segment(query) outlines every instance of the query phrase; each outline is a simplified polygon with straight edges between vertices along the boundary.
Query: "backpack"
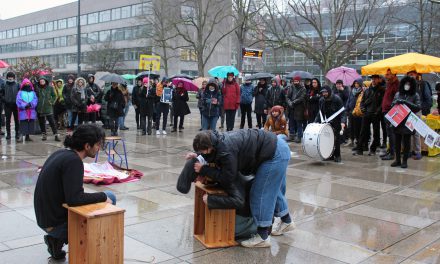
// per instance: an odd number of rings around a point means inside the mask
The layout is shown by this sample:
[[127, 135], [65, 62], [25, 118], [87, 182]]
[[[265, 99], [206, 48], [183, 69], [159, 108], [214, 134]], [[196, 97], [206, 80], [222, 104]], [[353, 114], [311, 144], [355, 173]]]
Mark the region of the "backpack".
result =
[[358, 99], [357, 97], [356, 102], [353, 112], [352, 111], [353, 116], [358, 117], [362, 117], [363, 115], [363, 113], [360, 106], [361, 104], [362, 99], [364, 92], [362, 92], [358, 95]]

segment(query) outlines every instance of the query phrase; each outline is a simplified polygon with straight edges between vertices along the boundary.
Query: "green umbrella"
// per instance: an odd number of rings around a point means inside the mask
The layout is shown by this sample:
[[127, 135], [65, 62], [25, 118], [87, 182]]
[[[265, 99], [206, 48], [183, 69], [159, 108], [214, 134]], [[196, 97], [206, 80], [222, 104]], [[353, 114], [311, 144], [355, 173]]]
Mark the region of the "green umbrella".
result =
[[130, 74], [126, 74], [122, 75], [123, 78], [127, 80], [131, 80], [136, 78], [136, 75]]

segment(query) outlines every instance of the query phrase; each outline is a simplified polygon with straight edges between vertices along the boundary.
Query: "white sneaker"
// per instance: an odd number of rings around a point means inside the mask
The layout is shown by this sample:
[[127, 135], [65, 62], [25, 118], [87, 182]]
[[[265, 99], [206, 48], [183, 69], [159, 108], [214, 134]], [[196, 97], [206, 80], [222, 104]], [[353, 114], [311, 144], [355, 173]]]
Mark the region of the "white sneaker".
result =
[[251, 248], [255, 247], [258, 248], [269, 247], [271, 246], [270, 237], [270, 236], [265, 240], [263, 240], [259, 234], [255, 234], [249, 239], [241, 242], [241, 246]]
[[279, 236], [282, 235], [287, 232], [294, 230], [296, 227], [296, 226], [293, 221], [290, 223], [288, 223], [288, 224], [281, 221], [274, 223], [272, 230], [271, 235], [275, 236]]
[[162, 132], [163, 135], [167, 135], [167, 133], [164, 129]]
[[156, 135], [161, 135], [160, 130], [156, 130]]

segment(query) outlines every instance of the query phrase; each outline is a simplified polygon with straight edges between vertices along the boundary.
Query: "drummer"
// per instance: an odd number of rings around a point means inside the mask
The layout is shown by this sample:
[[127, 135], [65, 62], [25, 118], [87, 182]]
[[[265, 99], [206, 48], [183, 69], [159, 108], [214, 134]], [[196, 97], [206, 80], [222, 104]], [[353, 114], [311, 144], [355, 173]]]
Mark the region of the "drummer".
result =
[[[335, 137], [335, 149], [332, 156], [325, 160], [330, 160], [332, 159], [336, 162], [341, 162], [340, 139], [340, 132], [345, 129], [346, 116], [342, 100], [338, 95], [332, 94], [332, 90], [327, 84], [321, 88], [321, 97], [319, 101], [319, 112], [315, 118], [315, 122], [319, 123], [328, 122], [332, 127], [334, 131]], [[339, 112], [336, 116], [332, 118], [332, 116]], [[325, 120], [321, 120], [321, 115], [322, 117]]]

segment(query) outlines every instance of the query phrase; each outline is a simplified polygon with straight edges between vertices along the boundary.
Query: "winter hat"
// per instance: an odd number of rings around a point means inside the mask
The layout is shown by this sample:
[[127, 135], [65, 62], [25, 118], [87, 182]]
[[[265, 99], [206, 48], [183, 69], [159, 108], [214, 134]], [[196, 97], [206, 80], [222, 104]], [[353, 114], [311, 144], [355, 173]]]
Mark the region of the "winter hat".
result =
[[164, 76], [162, 79], [162, 82], [168, 82], [169, 81], [168, 77]]
[[331, 94], [331, 89], [328, 85], [324, 85], [321, 89], [320, 93], [321, 91], [321, 93], [326, 92], [330, 94]]
[[228, 72], [227, 75], [227, 77], [232, 76], [234, 77], [236, 75], [232, 72]]
[[74, 75], [70, 74], [69, 74], [67, 78], [67, 80], [71, 80], [69, 79], [74, 80], [75, 80], [75, 79]]
[[6, 74], [6, 78], [14, 78], [14, 80], [16, 76], [14, 72], [11, 71]]
[[149, 83], [149, 78], [148, 77], [144, 77], [142, 80], [143, 84]]
[[284, 107], [283, 107], [279, 105], [276, 105], [272, 107], [270, 112], [272, 115], [272, 112], [279, 112], [280, 116], [284, 111]]
[[301, 81], [301, 77], [300, 76], [296, 76], [292, 79], [295, 81]]

